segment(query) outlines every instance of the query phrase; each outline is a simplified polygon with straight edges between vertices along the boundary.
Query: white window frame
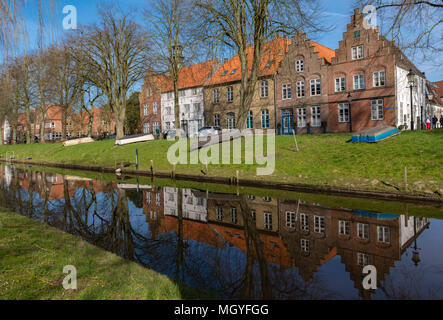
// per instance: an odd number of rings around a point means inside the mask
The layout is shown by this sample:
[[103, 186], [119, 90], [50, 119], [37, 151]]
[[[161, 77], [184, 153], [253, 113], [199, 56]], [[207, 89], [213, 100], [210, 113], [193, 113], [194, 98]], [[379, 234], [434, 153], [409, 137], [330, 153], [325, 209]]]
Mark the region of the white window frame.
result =
[[371, 100], [371, 120], [375, 121], [379, 121], [384, 119], [384, 100], [382, 99], [375, 99]]
[[364, 240], [369, 240], [369, 224], [361, 223], [357, 223], [357, 237]]
[[301, 250], [304, 252], [309, 253], [310, 250], [309, 245], [309, 240], [307, 239], [301, 239], [300, 242]]
[[220, 205], [216, 205], [216, 219], [219, 221], [223, 221], [223, 207]]
[[364, 57], [364, 47], [363, 45], [359, 45], [359, 46], [352, 47], [352, 60], [356, 60], [363, 59]]
[[153, 104], [153, 113], [155, 116], [158, 112], [158, 104], [159, 103], [155, 102]]
[[350, 236], [350, 234], [351, 222], [346, 220], [339, 220], [339, 234], [342, 235], [346, 236]]
[[304, 213], [300, 213], [300, 229], [303, 231], [309, 231], [309, 218], [308, 214]]
[[220, 114], [214, 114], [213, 118], [214, 117], [213, 121], [215, 127], [216, 126], [220, 127]]
[[247, 124], [247, 129], [253, 129], [253, 111], [251, 110], [248, 111]]
[[314, 232], [317, 233], [325, 233], [325, 218], [324, 216], [320, 216], [314, 215]]
[[268, 80], [267, 82], [267, 80], [263, 80], [262, 82], [261, 80], [261, 98], [267, 98], [269, 94]]
[[306, 107], [301, 107], [303, 108], [297, 108], [297, 127], [302, 128], [306, 127], [307, 121], [307, 112]]
[[297, 218], [296, 212], [290, 211], [286, 211], [286, 227], [289, 228], [294, 229], [296, 228], [296, 224]]
[[150, 132], [150, 124], [149, 122], [145, 122], [143, 125], [143, 131], [145, 134], [149, 134]]
[[233, 86], [228, 86], [227, 89], [227, 102], [233, 102], [234, 100], [234, 90]]
[[295, 66], [296, 70], [296, 72], [303, 72], [304, 70], [304, 59], [298, 59], [300, 60], [296, 60]]
[[267, 230], [272, 230], [272, 213], [268, 212], [264, 212], [264, 228]]
[[385, 70], [381, 70], [373, 73], [373, 87], [384, 87], [386, 84], [386, 75]]
[[148, 116], [148, 104], [145, 103], [143, 107], [143, 110], [144, 116]]
[[286, 84], [282, 84], [282, 100], [287, 100], [292, 99], [292, 84], [290, 83], [284, 83]]
[[219, 90], [220, 89], [217, 88], [213, 89], [213, 103], [219, 103]]
[[321, 125], [321, 107], [319, 106], [312, 106], [311, 109], [311, 126], [314, 127], [320, 127]]
[[227, 116], [227, 128], [230, 129], [235, 129], [235, 113], [228, 113]]
[[301, 98], [305, 97], [305, 84], [303, 80], [301, 81], [297, 81], [296, 84], [296, 94], [297, 98]]
[[345, 123], [349, 122], [349, 103], [339, 103], [338, 106], [338, 122], [341, 123]]
[[342, 76], [343, 77], [339, 77], [335, 78], [334, 82], [335, 84], [335, 92], [342, 92], [346, 91], [346, 77]]
[[237, 213], [237, 208], [235, 207], [231, 207], [230, 210], [230, 214], [231, 222], [235, 224], [239, 223], [238, 222]]
[[365, 80], [364, 73], [359, 73], [361, 74], [357, 74], [353, 75], [353, 86], [354, 90], [361, 90], [365, 89]]
[[364, 267], [364, 266], [369, 265], [369, 255], [365, 254], [366, 253], [357, 252], [357, 265]]
[[390, 228], [386, 226], [377, 226], [377, 238], [378, 242], [390, 244]]
[[320, 96], [321, 94], [321, 78], [310, 79], [311, 96]]

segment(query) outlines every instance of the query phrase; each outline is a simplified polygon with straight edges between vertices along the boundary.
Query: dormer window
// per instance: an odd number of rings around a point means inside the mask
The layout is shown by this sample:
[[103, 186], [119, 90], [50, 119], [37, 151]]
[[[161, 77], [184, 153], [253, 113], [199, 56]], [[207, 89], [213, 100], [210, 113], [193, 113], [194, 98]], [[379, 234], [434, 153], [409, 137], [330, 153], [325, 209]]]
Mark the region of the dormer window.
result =
[[303, 72], [304, 70], [304, 60], [302, 59], [298, 60], [296, 62], [296, 72]]
[[352, 47], [352, 60], [362, 59], [364, 57], [363, 50], [363, 45], [359, 45], [361, 46]]
[[232, 75], [237, 71], [237, 67], [236, 69], [233, 69], [230, 74], [231, 75]]
[[228, 72], [228, 70], [227, 70], [223, 72], [222, 76], [226, 76], [226, 75]]

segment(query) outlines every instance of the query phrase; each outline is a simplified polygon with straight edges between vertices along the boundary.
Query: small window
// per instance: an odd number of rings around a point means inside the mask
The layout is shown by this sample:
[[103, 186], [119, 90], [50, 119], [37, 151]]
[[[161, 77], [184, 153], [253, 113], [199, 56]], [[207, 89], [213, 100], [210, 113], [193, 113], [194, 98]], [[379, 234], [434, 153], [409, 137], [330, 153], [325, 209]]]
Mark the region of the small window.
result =
[[357, 234], [358, 238], [366, 240], [370, 239], [369, 238], [369, 224], [358, 223], [357, 226]]
[[227, 70], [223, 72], [222, 76], [225, 76], [228, 72], [228, 70]]
[[319, 233], [324, 233], [325, 231], [325, 217], [323, 216], [314, 216], [314, 232]]
[[227, 101], [229, 102], [233, 102], [234, 99], [233, 86], [228, 86], [227, 89]]
[[296, 227], [296, 212], [286, 211], [286, 227], [288, 228], [292, 228], [292, 229]]
[[362, 59], [364, 57], [363, 52], [363, 47], [361, 44], [360, 46], [352, 47], [352, 60]]
[[220, 115], [218, 114], [214, 114], [214, 126], [220, 127]]
[[340, 103], [338, 106], [338, 121], [341, 122], [349, 122], [349, 103]]
[[320, 106], [315, 106], [311, 107], [311, 126], [314, 127], [320, 127], [321, 125], [321, 111]]
[[346, 236], [350, 236], [350, 221], [339, 220], [339, 234], [342, 235]]
[[159, 103], [155, 102], [153, 104], [153, 113], [155, 116], [158, 112], [158, 104]]
[[306, 253], [309, 253], [309, 240], [305, 239], [301, 239], [301, 250]]
[[283, 84], [282, 87], [282, 99], [284, 100], [293, 98], [292, 97], [291, 84], [289, 83], [287, 84]]
[[302, 231], [309, 231], [309, 224], [308, 215], [304, 213], [301, 213], [300, 216], [300, 227]]
[[219, 103], [219, 89], [214, 89], [213, 92], [213, 103]]
[[269, 110], [265, 109], [267, 110], [262, 110], [261, 114], [262, 118], [262, 128], [265, 129], [269, 128]]
[[236, 68], [232, 70], [230, 74], [231, 75], [233, 75], [237, 70], [237, 68]]
[[360, 30], [356, 30], [355, 32], [354, 30], [354, 39], [356, 39], [360, 38]]
[[378, 71], [373, 73], [373, 86], [376, 87], [380, 87], [385, 86], [385, 71]]
[[251, 110], [248, 112], [247, 123], [247, 129], [253, 129], [253, 112]]
[[302, 128], [306, 127], [307, 114], [306, 109], [307, 108], [298, 108], [297, 111], [297, 127]]
[[310, 80], [311, 88], [311, 96], [317, 96], [321, 95], [321, 79], [319, 78], [315, 78], [317, 79], [312, 79]]
[[360, 90], [365, 88], [365, 83], [364, 74], [353, 75], [354, 85], [354, 90]]
[[262, 82], [261, 80], [261, 97], [264, 98], [268, 97], [268, 82], [267, 80], [263, 80]]
[[237, 224], [238, 221], [237, 216], [237, 208], [233, 207], [230, 208], [230, 213], [231, 221], [232, 223]]
[[304, 70], [304, 60], [302, 59], [298, 60], [296, 62], [296, 72], [303, 72]]
[[371, 100], [371, 119], [374, 120], [383, 120], [384, 118], [384, 108], [383, 99], [374, 99], [376, 100]]
[[296, 90], [297, 98], [300, 98], [305, 96], [305, 88], [304, 81], [297, 81], [296, 84]]
[[369, 256], [367, 254], [358, 252], [357, 255], [357, 263], [359, 266], [363, 266], [363, 267], [369, 264]]
[[346, 78], [344, 77], [338, 77], [336, 78], [335, 79], [335, 92], [342, 92], [346, 90]]
[[216, 207], [216, 218], [218, 221], [222, 221], [223, 219], [223, 210], [222, 206], [218, 205]]
[[235, 114], [233, 113], [228, 113], [227, 116], [227, 128], [230, 129], [235, 129]]
[[377, 226], [378, 240], [378, 242], [386, 243], [390, 243], [390, 228], [385, 226]]
[[264, 228], [268, 230], [272, 230], [272, 213], [265, 212], [264, 215]]

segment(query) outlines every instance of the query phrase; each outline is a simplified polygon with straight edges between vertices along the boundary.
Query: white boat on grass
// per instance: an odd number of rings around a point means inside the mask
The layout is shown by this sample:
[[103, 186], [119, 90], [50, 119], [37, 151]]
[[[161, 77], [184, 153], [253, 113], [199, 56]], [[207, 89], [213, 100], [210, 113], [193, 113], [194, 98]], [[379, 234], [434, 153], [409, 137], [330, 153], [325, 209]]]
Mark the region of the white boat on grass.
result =
[[115, 145], [124, 145], [132, 143], [142, 142], [154, 140], [155, 139], [153, 135], [151, 134], [140, 134], [136, 135], [126, 136], [120, 139], [116, 140]]

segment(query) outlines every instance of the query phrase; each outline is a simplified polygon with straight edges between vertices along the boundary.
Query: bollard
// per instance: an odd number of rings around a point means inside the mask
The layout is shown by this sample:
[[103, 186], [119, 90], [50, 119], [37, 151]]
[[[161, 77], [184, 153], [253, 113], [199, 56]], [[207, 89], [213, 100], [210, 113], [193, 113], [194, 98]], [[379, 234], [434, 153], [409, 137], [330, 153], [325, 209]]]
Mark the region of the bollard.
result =
[[407, 185], [407, 169], [408, 168], [404, 167], [404, 188], [406, 193], [408, 188]]
[[151, 175], [154, 176], [154, 165], [153, 160], [150, 160], [151, 166], [150, 164]]
[[138, 149], [136, 149], [136, 170], [138, 170], [138, 163], [139, 165], [138, 156]]
[[173, 169], [171, 174], [171, 178], [175, 180], [176, 166], [176, 164], [173, 164]]

